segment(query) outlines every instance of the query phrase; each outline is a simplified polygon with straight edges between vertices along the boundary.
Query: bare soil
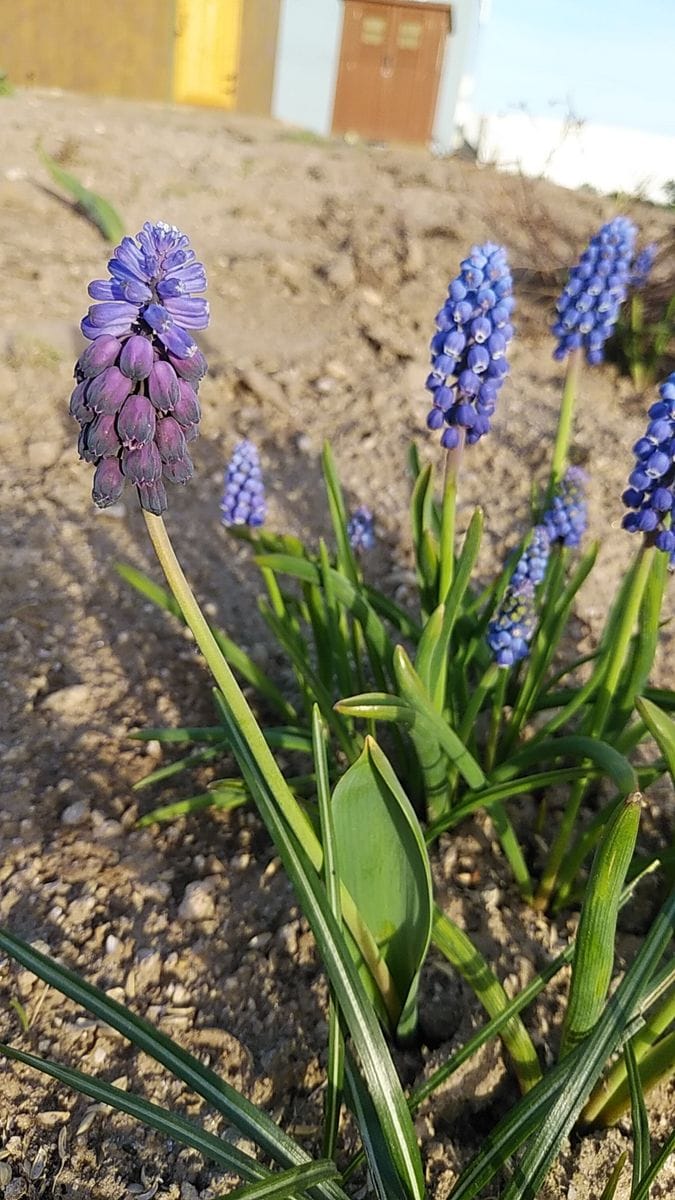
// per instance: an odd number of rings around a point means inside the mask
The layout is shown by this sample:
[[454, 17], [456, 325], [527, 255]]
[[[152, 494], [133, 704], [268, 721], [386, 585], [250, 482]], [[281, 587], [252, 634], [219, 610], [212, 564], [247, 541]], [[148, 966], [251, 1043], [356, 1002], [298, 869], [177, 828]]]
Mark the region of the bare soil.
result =
[[[404, 602], [410, 577], [405, 454], [413, 437], [427, 459], [438, 452], [424, 432], [427, 345], [435, 313], [469, 244], [490, 238], [507, 244], [516, 275], [518, 332], [494, 433], [469, 455], [462, 481], [461, 522], [482, 502], [488, 531], [481, 569], [485, 579], [523, 529], [531, 483], [545, 476], [562, 382], [547, 329], [564, 270], [616, 203], [416, 151], [318, 141], [268, 122], [199, 110], [28, 91], [0, 100], [0, 259], [4, 284], [0, 294], [1, 644], [0, 920], [154, 1021], [229, 1078], [313, 1150], [317, 1142], [325, 1045], [325, 988], [312, 941], [261, 823], [251, 811], [195, 818], [139, 831], [136, 818], [163, 799], [198, 791], [208, 772], [147, 794], [130, 790], [164, 756], [160, 746], [128, 740], [138, 726], [211, 723], [209, 678], [189, 639], [172, 620], [138, 600], [113, 569], [122, 560], [159, 577], [133, 497], [102, 514], [90, 504], [91, 470], [78, 460], [67, 405], [89, 279], [102, 276], [108, 251], [96, 232], [56, 194], [34, 151], [37, 142], [117, 207], [132, 233], [148, 218], [184, 227], [208, 269], [213, 317], [202, 344], [211, 368], [203, 386], [203, 435], [195, 447], [197, 481], [171, 497], [167, 524], [184, 567], [207, 611], [283, 684], [285, 672], [256, 615], [257, 578], [246, 551], [227, 538], [218, 511], [224, 463], [241, 435], [260, 444], [270, 500], [270, 526], [314, 538], [329, 532], [318, 467], [322, 440], [330, 436], [350, 501], [374, 508], [380, 542], [367, 570]], [[0, 1159], [12, 1170], [3, 1194], [10, 1200], [39, 1196], [208, 1200], [232, 1183], [189, 1152], [29, 1071], [0, 1063]], [[620, 496], [648, 402], [610, 365], [584, 374], [573, 454], [591, 473], [592, 534], [601, 540], [599, 566], [579, 599], [572, 632], [579, 646], [590, 648], [635, 544], [620, 528]], [[482, 817], [442, 844], [435, 859], [439, 901], [470, 931], [512, 993], [565, 944], [574, 916], [551, 923], [522, 906]], [[202, 1114], [197, 1100], [147, 1058], [4, 958], [0, 1031], [3, 1039], [116, 1081], [187, 1114]], [[418, 1119], [432, 1198], [445, 1200], [460, 1169], [517, 1093], [499, 1044], [492, 1044], [454, 1077]], [[427, 1045], [398, 1058], [406, 1086], [420, 1080], [484, 1020], [469, 990], [431, 957], [421, 1005]], [[541, 1195], [549, 1200], [596, 1200], [631, 1131], [627, 1120], [613, 1130], [574, 1135]], [[546, 1062], [556, 1051], [564, 978], [527, 1012], [527, 1024]], [[647, 239], [673, 251], [673, 213], [637, 203], [627, 206]], [[651, 847], [672, 836], [673, 796], [662, 786], [651, 797], [643, 836]], [[659, 896], [655, 888], [624, 918], [619, 967], [631, 960]], [[649, 1122], [656, 1147], [673, 1125], [675, 1090], [665, 1086], [652, 1093]], [[666, 627], [657, 678], [672, 674], [673, 636]], [[653, 1200], [674, 1195], [675, 1166], [652, 1189]], [[221, 1121], [204, 1114], [207, 1129], [221, 1130]], [[23, 1033], [15, 1000], [28, 1014]], [[628, 1197], [627, 1170], [617, 1199]]]

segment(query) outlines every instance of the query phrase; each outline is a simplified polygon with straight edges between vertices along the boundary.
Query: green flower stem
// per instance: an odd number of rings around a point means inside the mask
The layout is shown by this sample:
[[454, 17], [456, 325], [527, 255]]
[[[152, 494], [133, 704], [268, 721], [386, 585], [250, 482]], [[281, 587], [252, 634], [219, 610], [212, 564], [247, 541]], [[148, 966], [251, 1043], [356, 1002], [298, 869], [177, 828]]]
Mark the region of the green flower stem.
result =
[[465, 433], [462, 428], [459, 432], [460, 439], [456, 448], [447, 451], [445, 469], [440, 538], [440, 567], [438, 597], [438, 604], [445, 603], [452, 583], [454, 572], [454, 557], [457, 484], [463, 453]]
[[563, 475], [568, 454], [579, 382], [583, 358], [581, 348], [577, 348], [570, 353], [568, 360], [552, 460], [549, 490], [549, 497], [555, 487], [560, 481]]
[[483, 706], [486, 697], [496, 685], [500, 677], [500, 669], [494, 661], [486, 670], [478, 685], [473, 691], [458, 730], [459, 739], [467, 745], [473, 731], [475, 722]]
[[495, 762], [499, 740], [509, 673], [508, 669], [498, 667], [499, 675], [493, 695], [493, 700], [490, 725], [485, 754], [485, 773], [489, 776]]
[[644, 389], [646, 381], [646, 370], [642, 355], [643, 347], [644, 321], [644, 303], [641, 295], [637, 293], [631, 297], [630, 314], [630, 369], [633, 382], [636, 388], [640, 391]]
[[[602, 733], [608, 717], [630, 646], [631, 640], [650, 572], [655, 549], [643, 543], [637, 557], [633, 579], [615, 635], [594, 704], [581, 732], [586, 736], [599, 737]], [[542, 910], [546, 908], [555, 887], [561, 865], [565, 857], [587, 784], [585, 780], [580, 780], [572, 790], [560, 826], [549, 855], [535, 899], [535, 906]]]
[[[144, 511], [148, 533], [169, 586], [220, 690], [225, 698], [230, 711], [269, 785], [277, 798], [287, 824], [304, 849], [316, 871], [321, 872], [323, 864], [323, 851], [309, 821], [289, 788], [265, 740], [264, 736], [201, 611], [175, 554], [162, 518]], [[393, 981], [372, 936], [366, 928], [350, 894], [342, 886], [341, 897], [343, 916], [381, 993], [393, 1024], [397, 1022], [400, 1004]]]

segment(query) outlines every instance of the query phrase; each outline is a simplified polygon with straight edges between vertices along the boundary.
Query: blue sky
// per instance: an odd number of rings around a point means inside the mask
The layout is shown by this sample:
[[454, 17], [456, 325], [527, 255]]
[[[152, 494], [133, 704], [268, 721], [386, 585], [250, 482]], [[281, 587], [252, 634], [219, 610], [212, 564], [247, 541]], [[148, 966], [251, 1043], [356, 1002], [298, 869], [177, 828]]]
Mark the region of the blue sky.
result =
[[675, 0], [492, 0], [490, 21], [482, 28], [475, 70], [476, 82], [473, 105], [477, 111], [504, 112], [523, 104], [532, 115], [562, 116], [568, 106], [577, 117], [593, 122], [618, 125], [675, 136]]

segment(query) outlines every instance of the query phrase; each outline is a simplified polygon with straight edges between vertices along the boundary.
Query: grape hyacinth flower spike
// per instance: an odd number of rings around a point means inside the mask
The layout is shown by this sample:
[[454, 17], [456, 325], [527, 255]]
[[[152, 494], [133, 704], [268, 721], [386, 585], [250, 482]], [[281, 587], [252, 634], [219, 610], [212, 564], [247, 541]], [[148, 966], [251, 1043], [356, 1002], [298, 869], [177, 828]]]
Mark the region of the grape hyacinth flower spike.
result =
[[223, 498], [221, 504], [222, 522], [227, 527], [235, 525], [262, 526], [266, 516], [266, 504], [258, 451], [252, 442], [245, 439], [238, 443], [226, 471]]
[[525, 658], [529, 652], [529, 646], [535, 631], [537, 622], [535, 607], [535, 586], [531, 579], [524, 579], [515, 585], [511, 584], [505, 593], [496, 616], [489, 624], [486, 635], [487, 641], [497, 666], [501, 668], [508, 668]]
[[357, 552], [367, 551], [373, 548], [376, 540], [373, 514], [367, 506], [358, 506], [348, 519], [347, 532], [351, 548]]
[[625, 217], [618, 217], [604, 225], [592, 238], [577, 265], [570, 270], [568, 280], [556, 305], [558, 316], [551, 330], [559, 340], [553, 357], [562, 361], [571, 351], [582, 350], [590, 366], [600, 363], [604, 357], [604, 347], [615, 325], [631, 279], [631, 268], [637, 231], [632, 221]]
[[442, 430], [441, 443], [448, 451], [460, 445], [465, 434], [467, 444], [475, 444], [489, 429], [499, 391], [508, 372], [506, 352], [513, 335], [511, 316], [514, 304], [511, 277], [504, 248], [490, 243], [472, 247], [470, 254], [461, 264], [459, 276], [450, 284], [447, 300], [436, 317], [436, 332], [431, 342], [431, 371], [425, 385], [433, 395], [432, 407], [426, 420], [430, 430]]
[[536, 586], [543, 582], [549, 560], [551, 539], [547, 528], [543, 523], [534, 527], [530, 542], [519, 559], [510, 580], [510, 586], [515, 587], [527, 580]]
[[670, 568], [675, 570], [675, 372], [659, 388], [660, 399], [648, 409], [649, 421], [645, 434], [634, 446], [636, 461], [635, 467], [629, 478], [629, 486], [623, 495], [623, 503], [631, 510], [623, 518], [623, 527], [630, 532], [641, 532], [659, 550], [670, 555]]
[[578, 547], [586, 530], [588, 517], [588, 507], [585, 493], [589, 477], [583, 469], [575, 466], [568, 468], [563, 478], [554, 491], [551, 502], [542, 519], [551, 543], [557, 542], [566, 547]]
[[200, 411], [197, 392], [207, 364], [188, 330], [206, 328], [209, 315], [207, 300], [194, 294], [206, 290], [206, 274], [185, 236], [173, 225], [146, 222], [135, 238], [125, 237], [108, 262], [109, 280], [93, 280], [88, 291], [94, 301], [80, 327], [90, 344], [75, 363], [76, 386], [71, 396], [70, 411], [80, 424], [79, 456], [94, 465], [93, 500], [100, 508], [108, 507], [119, 499], [127, 482], [136, 486], [142, 508], [158, 516], [168, 508], [164, 481], [186, 484], [194, 471], [186, 445], [197, 437]]

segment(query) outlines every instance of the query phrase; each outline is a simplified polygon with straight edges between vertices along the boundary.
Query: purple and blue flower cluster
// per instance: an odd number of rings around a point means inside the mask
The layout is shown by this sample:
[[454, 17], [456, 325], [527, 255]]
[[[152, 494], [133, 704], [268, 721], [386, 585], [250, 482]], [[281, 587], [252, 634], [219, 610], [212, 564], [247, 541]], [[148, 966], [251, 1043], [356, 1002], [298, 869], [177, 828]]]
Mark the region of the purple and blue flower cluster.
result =
[[95, 465], [93, 500], [100, 507], [107, 507], [119, 500], [127, 481], [137, 487], [142, 508], [159, 516], [168, 507], [164, 481], [186, 484], [194, 472], [187, 445], [198, 436], [200, 413], [197, 391], [207, 365], [188, 329], [205, 329], [209, 316], [207, 300], [192, 294], [206, 289], [206, 275], [187, 239], [176, 227], [147, 221], [135, 239], [125, 236], [108, 263], [111, 279], [94, 281], [88, 289], [92, 298], [100, 302], [91, 306], [80, 327], [91, 343], [75, 363], [76, 384], [70, 400], [70, 413], [80, 422], [79, 457]]
[[595, 365], [603, 360], [605, 343], [612, 332], [631, 281], [631, 268], [637, 231], [632, 221], [625, 217], [618, 217], [603, 226], [591, 240], [576, 266], [570, 270], [568, 280], [556, 305], [558, 317], [551, 330], [559, 340], [553, 357], [561, 361], [571, 351], [583, 348], [588, 364]]
[[368, 551], [374, 547], [376, 540], [373, 514], [367, 506], [358, 506], [348, 519], [347, 532], [351, 548], [357, 552]]
[[446, 302], [436, 317], [437, 331], [431, 342], [431, 372], [426, 381], [426, 387], [433, 395], [433, 405], [427, 417], [427, 427], [432, 430], [443, 429], [441, 444], [446, 449], [456, 448], [464, 430], [468, 444], [475, 444], [489, 429], [499, 391], [508, 372], [506, 352], [513, 333], [511, 318], [513, 308], [512, 283], [505, 249], [492, 243], [472, 247], [469, 257], [461, 263], [460, 274], [450, 285]]
[[550, 538], [548, 530], [545, 525], [540, 524], [534, 527], [530, 543], [523, 552], [516, 566], [510, 581], [511, 588], [527, 580], [531, 581], [535, 586], [541, 584], [545, 577], [550, 554]]
[[671, 560], [675, 566], [675, 372], [659, 388], [660, 399], [647, 410], [650, 418], [645, 434], [634, 446], [636, 465], [629, 478], [629, 487], [623, 494], [623, 503], [632, 510], [623, 517], [623, 527], [630, 532], [640, 532], [651, 535], [655, 547], [673, 556]]
[[588, 477], [584, 470], [574, 466], [568, 468], [563, 478], [557, 487], [550, 504], [542, 519], [551, 543], [558, 542], [567, 547], [578, 547], [586, 530], [588, 518], [588, 507], [585, 493]]
[[496, 616], [488, 625], [486, 638], [497, 665], [502, 668], [508, 668], [525, 658], [529, 652], [529, 646], [535, 631], [537, 622], [535, 606], [535, 586], [532, 580], [524, 579], [516, 585], [511, 584], [505, 593]]
[[225, 474], [224, 492], [221, 504], [222, 521], [225, 526], [244, 525], [255, 527], [263, 525], [266, 515], [266, 504], [258, 451], [252, 442], [245, 439], [237, 444]]

